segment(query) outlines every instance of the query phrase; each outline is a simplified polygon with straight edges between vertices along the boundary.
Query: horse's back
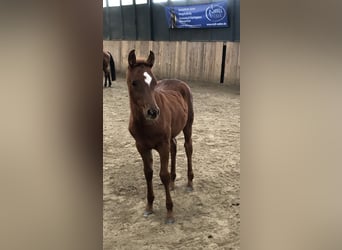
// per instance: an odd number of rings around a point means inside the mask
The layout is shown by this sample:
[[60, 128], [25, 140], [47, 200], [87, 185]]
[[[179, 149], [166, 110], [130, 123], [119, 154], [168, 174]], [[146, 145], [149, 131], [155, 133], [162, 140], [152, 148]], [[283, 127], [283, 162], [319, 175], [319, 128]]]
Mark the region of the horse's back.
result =
[[155, 90], [158, 91], [166, 93], [171, 92], [175, 92], [173, 91], [180, 93], [188, 107], [187, 106], [188, 114], [188, 122], [192, 123], [194, 114], [193, 109], [193, 105], [192, 94], [190, 88], [186, 82], [176, 79], [164, 79], [157, 82], [159, 83], [156, 86]]
[[188, 84], [180, 80], [176, 79], [164, 79], [159, 81], [158, 82], [158, 83], [155, 90], [158, 91], [175, 91], [180, 92], [184, 99], [191, 99], [192, 102], [192, 95], [189, 87]]

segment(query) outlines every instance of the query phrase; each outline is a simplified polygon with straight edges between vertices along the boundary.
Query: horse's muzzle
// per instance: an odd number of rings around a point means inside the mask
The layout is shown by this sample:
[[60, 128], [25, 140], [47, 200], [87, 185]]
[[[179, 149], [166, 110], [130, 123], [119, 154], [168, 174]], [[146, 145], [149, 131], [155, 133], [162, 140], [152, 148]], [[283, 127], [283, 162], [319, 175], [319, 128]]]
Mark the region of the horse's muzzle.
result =
[[158, 116], [160, 112], [159, 108], [155, 107], [156, 108], [149, 108], [147, 111], [147, 118], [150, 119], [156, 119]]

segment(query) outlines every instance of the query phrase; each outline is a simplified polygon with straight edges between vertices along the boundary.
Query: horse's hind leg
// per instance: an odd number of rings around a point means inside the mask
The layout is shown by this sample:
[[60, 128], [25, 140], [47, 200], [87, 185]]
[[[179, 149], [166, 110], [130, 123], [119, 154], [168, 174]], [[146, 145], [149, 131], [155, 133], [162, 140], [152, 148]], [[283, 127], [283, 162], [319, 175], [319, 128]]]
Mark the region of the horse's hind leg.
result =
[[108, 86], [111, 87], [111, 83], [110, 76], [109, 72], [106, 71], [105, 76], [105, 87], [107, 87], [107, 79], [108, 81]]
[[153, 207], [154, 195], [152, 182], [153, 174], [153, 167], [152, 169], [153, 162], [152, 151], [150, 150], [146, 150], [145, 148], [137, 146], [137, 148], [143, 160], [144, 168], [144, 173], [147, 185], [147, 203], [146, 208], [144, 212], [144, 216], [146, 217], [151, 214], [153, 213]]
[[185, 142], [184, 145], [187, 157], [187, 172], [188, 178], [187, 191], [192, 191], [193, 189], [193, 185], [192, 181], [194, 176], [192, 168], [192, 155], [193, 151], [192, 142], [192, 123], [188, 123], [184, 129], [183, 131], [184, 135]]
[[171, 175], [170, 190], [174, 190], [175, 186], [176, 172], [176, 162], [177, 144], [177, 140], [174, 138], [172, 138], [171, 141], [170, 149], [171, 153]]
[[107, 76], [108, 78], [106, 71], [105, 74], [105, 82], [104, 87], [107, 87]]
[[110, 73], [108, 71], [108, 78], [109, 86], [110, 88], [112, 84], [110, 76]]

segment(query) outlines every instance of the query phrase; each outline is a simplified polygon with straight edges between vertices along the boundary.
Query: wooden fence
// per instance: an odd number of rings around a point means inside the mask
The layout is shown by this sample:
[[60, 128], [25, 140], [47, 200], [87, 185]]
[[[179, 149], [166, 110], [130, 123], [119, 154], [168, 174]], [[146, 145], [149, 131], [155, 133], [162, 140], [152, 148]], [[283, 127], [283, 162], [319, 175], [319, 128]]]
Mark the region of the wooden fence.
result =
[[[223, 46], [224, 42], [200, 42], [178, 41], [103, 41], [104, 50], [110, 51], [114, 58], [117, 74], [125, 75], [127, 67], [127, 60], [128, 54], [131, 49], [135, 49], [137, 57], [146, 58], [151, 50], [155, 53], [155, 62], [153, 71], [157, 79], [168, 78], [177, 78], [186, 81], [199, 81], [216, 83], [220, 83]], [[240, 85], [240, 42], [226, 42], [226, 54], [224, 76], [224, 84], [235, 85]]]

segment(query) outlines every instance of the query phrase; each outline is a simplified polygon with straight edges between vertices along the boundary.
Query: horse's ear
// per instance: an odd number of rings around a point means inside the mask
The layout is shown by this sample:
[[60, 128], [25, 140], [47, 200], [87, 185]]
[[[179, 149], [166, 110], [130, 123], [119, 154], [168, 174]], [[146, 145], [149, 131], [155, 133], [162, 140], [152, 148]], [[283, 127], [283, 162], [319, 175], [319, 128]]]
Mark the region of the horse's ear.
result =
[[153, 66], [155, 58], [154, 54], [151, 50], [150, 53], [146, 62], [147, 62], [147, 63], [151, 68]]
[[136, 58], [135, 51], [134, 49], [130, 51], [128, 58], [128, 62], [131, 68], [132, 67], [136, 64]]

